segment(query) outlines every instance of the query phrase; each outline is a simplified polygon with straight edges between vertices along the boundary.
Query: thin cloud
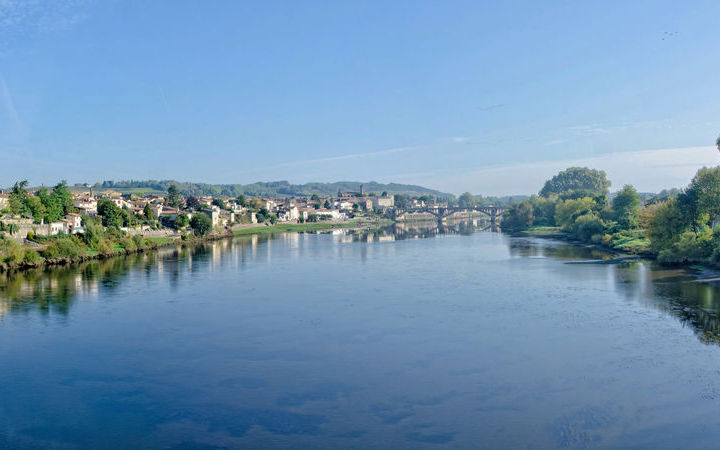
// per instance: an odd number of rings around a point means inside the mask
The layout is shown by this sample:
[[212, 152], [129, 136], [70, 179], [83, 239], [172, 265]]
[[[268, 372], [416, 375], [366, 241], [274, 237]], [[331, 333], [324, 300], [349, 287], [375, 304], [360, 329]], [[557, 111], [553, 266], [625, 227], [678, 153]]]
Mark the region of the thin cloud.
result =
[[272, 169], [290, 167], [312, 164], [331, 162], [344, 160], [365, 158], [396, 153], [406, 152], [418, 149], [419, 147], [399, 147], [401, 148], [396, 148], [378, 151], [333, 156], [311, 159], [293, 161], [276, 165], [263, 167], [262, 169]]
[[667, 187], [681, 187], [687, 185], [700, 167], [717, 165], [720, 161], [717, 149], [713, 147], [686, 147], [683, 148], [658, 149], [627, 152], [615, 152], [583, 158], [498, 165], [482, 167], [470, 171], [449, 173], [442, 177], [424, 181], [431, 181], [442, 190], [457, 192], [469, 191], [486, 195], [500, 195], [518, 193], [536, 193], [547, 179], [559, 171], [572, 166], [587, 167], [605, 170], [615, 189], [625, 184], [631, 184], [641, 191], [658, 191]]
[[9, 132], [20, 133], [23, 131], [23, 126], [19, 115], [15, 106], [11, 92], [3, 76], [0, 76], [0, 106], [2, 109], [2, 115], [7, 117], [8, 121], [11, 125]]
[[89, 2], [82, 0], [57, 0], [53, 1], [31, 0], [0, 0], [0, 23], [1, 31], [26, 34], [45, 33], [65, 30], [70, 28], [86, 17], [83, 7]]

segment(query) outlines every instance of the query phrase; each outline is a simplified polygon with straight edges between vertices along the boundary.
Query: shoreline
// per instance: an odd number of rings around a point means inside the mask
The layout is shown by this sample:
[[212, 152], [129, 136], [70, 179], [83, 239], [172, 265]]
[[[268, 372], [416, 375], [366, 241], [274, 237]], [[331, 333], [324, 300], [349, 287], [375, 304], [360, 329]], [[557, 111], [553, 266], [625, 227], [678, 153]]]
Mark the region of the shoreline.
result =
[[25, 262], [12, 263], [0, 261], [0, 273], [12, 273], [81, 263], [94, 260], [101, 260], [145, 252], [173, 246], [198, 245], [207, 242], [237, 237], [265, 234], [271, 234], [275, 232], [302, 232], [327, 231], [341, 229], [368, 229], [392, 224], [394, 222], [384, 219], [373, 219], [371, 220], [359, 220], [344, 222], [262, 225], [234, 230], [227, 229], [219, 233], [215, 233], [204, 236], [192, 236], [186, 239], [179, 236], [164, 242], [154, 242], [149, 237], [143, 247], [128, 249], [123, 248], [101, 253], [92, 253], [75, 257], [44, 258], [40, 261], [31, 263]]

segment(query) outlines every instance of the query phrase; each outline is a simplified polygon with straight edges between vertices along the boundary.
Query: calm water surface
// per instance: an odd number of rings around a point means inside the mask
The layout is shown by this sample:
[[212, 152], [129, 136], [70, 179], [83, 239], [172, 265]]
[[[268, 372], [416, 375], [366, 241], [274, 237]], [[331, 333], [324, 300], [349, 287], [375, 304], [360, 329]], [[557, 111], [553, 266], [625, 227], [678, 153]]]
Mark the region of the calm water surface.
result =
[[720, 350], [717, 343], [720, 290], [685, 271], [658, 268], [643, 262], [624, 264], [572, 264], [606, 255], [548, 240], [518, 238], [461, 228], [450, 234], [404, 228], [394, 234], [280, 234], [270, 239], [253, 237], [217, 242], [194, 249], [177, 249], [0, 279], [0, 447], [23, 448], [608, 448], [716, 448], [720, 435]]

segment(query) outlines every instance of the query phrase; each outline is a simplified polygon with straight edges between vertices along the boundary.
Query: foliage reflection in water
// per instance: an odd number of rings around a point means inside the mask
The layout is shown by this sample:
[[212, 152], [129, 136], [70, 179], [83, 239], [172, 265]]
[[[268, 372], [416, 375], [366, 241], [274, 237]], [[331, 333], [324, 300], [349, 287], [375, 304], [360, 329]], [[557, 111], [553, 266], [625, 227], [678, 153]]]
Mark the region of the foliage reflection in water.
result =
[[[191, 246], [175, 247], [139, 254], [86, 262], [81, 264], [0, 275], [0, 318], [7, 314], [24, 314], [35, 311], [45, 315], [68, 315], [75, 297], [81, 293], [86, 298], [101, 298], [115, 289], [127, 276], [150, 275], [153, 270], [164, 273], [171, 288], [177, 288], [178, 280], [197, 269], [197, 264], [224, 264], [231, 260], [244, 264], [271, 256], [268, 252], [258, 254], [258, 246], [271, 240], [293, 241], [302, 233], [273, 233], [265, 235], [255, 235]], [[692, 327], [703, 342], [720, 344], [720, 290], [714, 279], [710, 282], [703, 282], [702, 272], [696, 269], [664, 267], [648, 261], [633, 261], [609, 266], [616, 289], [628, 298], [644, 301], [648, 305], [673, 315], [685, 325]], [[367, 242], [388, 242], [406, 239], [431, 238], [440, 235], [467, 235], [488, 229], [488, 223], [483, 221], [460, 221], [444, 223], [433, 222], [401, 223], [377, 229], [364, 230], [336, 230], [330, 233], [338, 243]], [[582, 246], [538, 238], [511, 238], [508, 245], [511, 256], [526, 258], [551, 258], [571, 261], [582, 260], [610, 260], [614, 255], [591, 246]]]

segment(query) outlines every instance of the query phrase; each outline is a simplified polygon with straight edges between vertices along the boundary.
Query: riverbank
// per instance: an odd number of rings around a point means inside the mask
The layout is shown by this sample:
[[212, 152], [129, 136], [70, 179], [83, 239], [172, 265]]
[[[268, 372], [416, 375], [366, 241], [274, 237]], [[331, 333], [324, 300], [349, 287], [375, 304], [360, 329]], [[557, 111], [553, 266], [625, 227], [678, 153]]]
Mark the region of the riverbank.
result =
[[524, 237], [535, 237], [562, 240], [570, 243], [574, 245], [580, 245], [605, 251], [616, 255], [619, 257], [628, 257], [637, 256], [648, 259], [656, 259], [656, 255], [649, 250], [647, 241], [632, 237], [624, 240], [620, 240], [614, 245], [609, 245], [609, 243], [595, 242], [589, 242], [579, 239], [564, 231], [559, 227], [553, 227], [545, 226], [543, 227], [532, 227], [528, 229], [511, 233], [512, 235]]
[[[384, 219], [373, 219], [371, 220], [357, 220], [342, 222], [290, 224], [260, 225], [235, 230], [229, 229], [203, 236], [187, 235], [181, 235], [159, 238], [145, 238], [142, 243], [131, 248], [129, 247], [116, 246], [109, 250], [101, 252], [89, 250], [83, 255], [49, 258], [40, 257], [34, 261], [14, 261], [0, 260], [0, 272], [11, 272], [37, 269], [45, 267], [58, 266], [80, 263], [92, 260], [105, 259], [145, 252], [171, 246], [185, 246], [201, 244], [205, 242], [241, 236], [287, 232], [318, 232], [339, 229], [358, 229], [379, 227], [392, 224], [392, 221]], [[31, 249], [31, 245], [22, 245], [27, 249]]]

